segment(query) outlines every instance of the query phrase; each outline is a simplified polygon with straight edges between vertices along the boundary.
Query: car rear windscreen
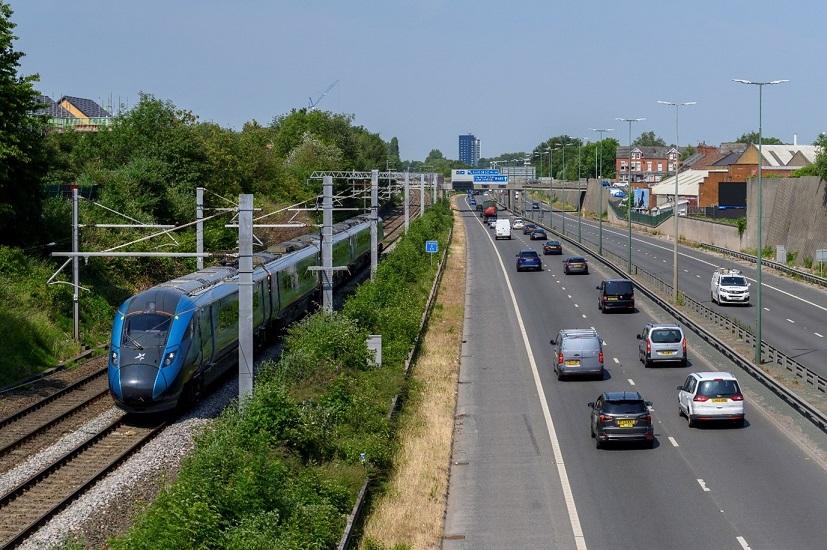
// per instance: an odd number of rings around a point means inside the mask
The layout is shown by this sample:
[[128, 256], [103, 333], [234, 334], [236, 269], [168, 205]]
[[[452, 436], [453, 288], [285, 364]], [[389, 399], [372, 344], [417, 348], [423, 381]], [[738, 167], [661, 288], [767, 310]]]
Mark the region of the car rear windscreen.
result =
[[681, 331], [676, 329], [657, 329], [652, 331], [650, 338], [653, 343], [679, 343], [682, 339]]
[[606, 293], [614, 295], [627, 294], [633, 294], [633, 284], [629, 281], [606, 281]]
[[701, 382], [698, 390], [698, 394], [710, 397], [729, 396], [740, 393], [738, 385], [735, 380], [711, 380]]
[[645, 403], [639, 400], [626, 400], [622, 401], [606, 401], [603, 408], [604, 412], [615, 414], [635, 414], [644, 413], [647, 411]]
[[596, 352], [600, 351], [600, 343], [598, 338], [593, 336], [586, 337], [572, 337], [564, 338], [562, 344], [562, 352], [572, 352], [574, 351], [579, 352], [592, 351]]
[[521, 251], [520, 256], [524, 258], [534, 258], [538, 256], [537, 252], [532, 251], [528, 251], [530, 252], [522, 252]]

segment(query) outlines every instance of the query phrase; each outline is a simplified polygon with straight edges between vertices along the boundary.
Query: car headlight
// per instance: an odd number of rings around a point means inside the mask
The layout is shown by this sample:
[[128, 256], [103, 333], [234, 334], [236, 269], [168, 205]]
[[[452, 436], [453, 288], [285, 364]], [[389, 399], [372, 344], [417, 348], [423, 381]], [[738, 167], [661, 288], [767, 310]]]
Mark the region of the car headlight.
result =
[[176, 352], [169, 352], [164, 359], [163, 364], [164, 367], [170, 366], [174, 360], [176, 355]]

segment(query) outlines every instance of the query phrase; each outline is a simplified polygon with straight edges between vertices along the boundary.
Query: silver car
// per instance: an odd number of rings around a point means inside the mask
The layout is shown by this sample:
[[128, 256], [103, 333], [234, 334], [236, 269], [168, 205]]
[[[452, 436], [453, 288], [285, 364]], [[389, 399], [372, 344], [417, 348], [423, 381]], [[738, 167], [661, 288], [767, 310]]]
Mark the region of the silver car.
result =
[[636, 335], [639, 342], [639, 358], [646, 368], [650, 367], [655, 363], [680, 363], [684, 368], [687, 364], [687, 341], [681, 327], [675, 324], [663, 323], [649, 323], [644, 328], [641, 334]]
[[571, 376], [589, 376], [599, 379], [604, 379], [604, 355], [602, 349], [602, 339], [594, 329], [564, 329], [559, 332], [556, 339], [550, 341], [551, 345], [555, 347], [555, 364], [554, 369], [558, 379]]

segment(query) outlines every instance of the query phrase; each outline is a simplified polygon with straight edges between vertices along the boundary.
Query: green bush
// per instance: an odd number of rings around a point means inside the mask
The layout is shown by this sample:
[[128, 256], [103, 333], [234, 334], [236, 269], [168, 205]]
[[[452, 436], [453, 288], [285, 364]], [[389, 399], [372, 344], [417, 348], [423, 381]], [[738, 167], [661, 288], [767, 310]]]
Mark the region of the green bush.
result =
[[813, 259], [813, 258], [809, 256], [805, 256], [802, 261], [804, 267], [808, 269], [812, 269], [814, 260]]
[[[241, 412], [232, 406], [197, 440], [196, 449], [185, 460], [176, 481], [161, 493], [126, 534], [109, 542], [115, 550], [155, 548], [160, 540], [169, 548], [321, 549], [335, 547], [362, 479], [390, 466], [393, 448], [392, 428], [387, 416], [390, 400], [404, 388], [403, 365], [416, 336], [436, 266], [424, 251], [424, 241], [437, 238], [444, 248], [453, 216], [444, 200], [411, 224], [408, 234], [399, 241], [395, 250], [380, 265], [374, 280], [364, 283], [346, 302], [343, 312], [335, 314], [314, 313], [288, 330], [281, 358], [264, 366], [256, 380], [255, 392]], [[373, 365], [364, 341], [368, 333], [383, 334], [383, 368]]]

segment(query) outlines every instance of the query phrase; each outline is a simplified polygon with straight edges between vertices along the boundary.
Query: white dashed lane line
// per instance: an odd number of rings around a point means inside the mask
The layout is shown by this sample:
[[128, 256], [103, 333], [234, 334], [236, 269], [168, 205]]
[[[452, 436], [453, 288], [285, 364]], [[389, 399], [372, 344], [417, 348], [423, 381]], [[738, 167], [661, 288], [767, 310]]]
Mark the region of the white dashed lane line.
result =
[[794, 324], [795, 322], [794, 320], [787, 318], [786, 320], [790, 323]]
[[581, 314], [583, 319], [586, 319], [587, 318], [586, 314]]
[[618, 359], [619, 358], [613, 357], [613, 361], [615, 364], [619, 364], [620, 363]]
[[824, 338], [825, 337], [821, 334], [817, 332], [814, 332], [814, 336], [815, 335], [820, 338]]
[[627, 380], [631, 386], [635, 386], [636, 385], [634, 381], [632, 380], [634, 379], [627, 379]]
[[679, 446], [677, 442], [674, 437], [670, 436], [668, 436], [668, 439], [674, 448]]
[[739, 535], [736, 539], [742, 548], [744, 550], [751, 550], [751, 549], [744, 537], [740, 536]]
[[706, 485], [706, 484], [703, 479], [698, 478], [697, 481], [704, 492], [710, 492], [710, 490]]

